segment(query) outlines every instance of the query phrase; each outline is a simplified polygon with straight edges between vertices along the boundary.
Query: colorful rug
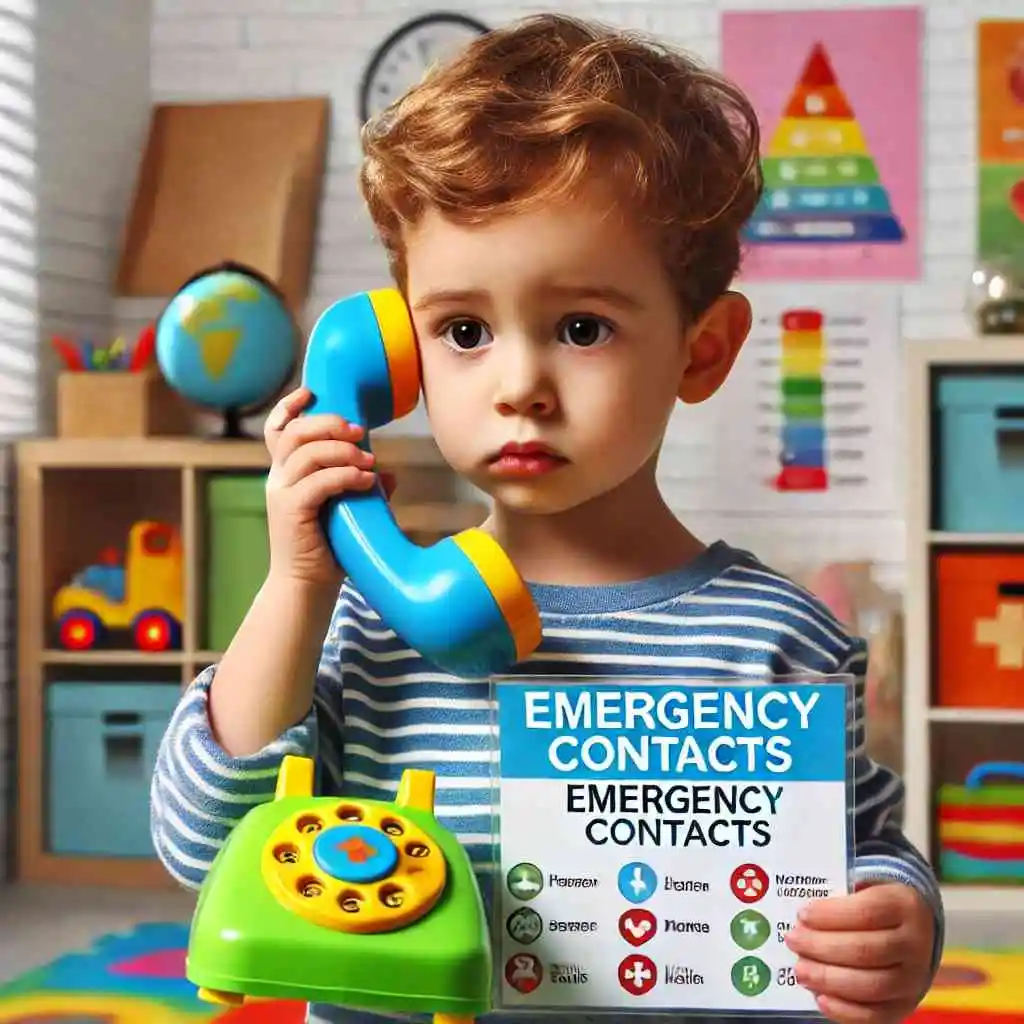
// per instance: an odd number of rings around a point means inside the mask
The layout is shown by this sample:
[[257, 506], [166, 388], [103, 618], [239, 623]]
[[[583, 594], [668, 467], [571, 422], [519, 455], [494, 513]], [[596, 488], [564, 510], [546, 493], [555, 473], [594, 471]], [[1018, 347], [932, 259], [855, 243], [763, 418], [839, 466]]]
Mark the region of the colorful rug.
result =
[[950, 949], [945, 952], [942, 965], [931, 990], [912, 1020], [914, 1024], [1024, 1024], [1024, 952], [989, 952], [960, 949]]
[[0, 1024], [208, 1024], [302, 1024], [305, 1015], [303, 1003], [254, 1003], [238, 1008], [219, 1008], [198, 1000], [195, 988], [185, 980], [184, 971], [188, 929], [186, 924], [144, 924], [127, 933], [105, 936], [87, 951], [69, 954], [0, 988]]
[[[144, 924], [127, 933], [106, 936], [85, 952], [73, 953], [0, 988], [0, 1024], [210, 1024], [303, 1024], [303, 1004], [276, 1002], [255, 1003], [232, 1009], [217, 1008], [197, 1000], [195, 988], [184, 979], [187, 926], [180, 924]], [[1024, 1024], [1024, 953], [1000, 953], [951, 949], [947, 951], [937, 982], [912, 1020], [914, 1024]]]

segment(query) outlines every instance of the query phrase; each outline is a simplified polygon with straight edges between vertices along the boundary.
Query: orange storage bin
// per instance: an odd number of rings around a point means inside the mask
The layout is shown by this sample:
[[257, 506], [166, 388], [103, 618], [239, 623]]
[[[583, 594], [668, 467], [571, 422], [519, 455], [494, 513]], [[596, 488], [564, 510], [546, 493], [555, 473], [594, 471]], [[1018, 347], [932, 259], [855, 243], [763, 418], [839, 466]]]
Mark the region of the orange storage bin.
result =
[[937, 604], [936, 611], [936, 637], [937, 701], [940, 706], [975, 708], [1024, 709], [1024, 553], [986, 552], [944, 552], [936, 558]]

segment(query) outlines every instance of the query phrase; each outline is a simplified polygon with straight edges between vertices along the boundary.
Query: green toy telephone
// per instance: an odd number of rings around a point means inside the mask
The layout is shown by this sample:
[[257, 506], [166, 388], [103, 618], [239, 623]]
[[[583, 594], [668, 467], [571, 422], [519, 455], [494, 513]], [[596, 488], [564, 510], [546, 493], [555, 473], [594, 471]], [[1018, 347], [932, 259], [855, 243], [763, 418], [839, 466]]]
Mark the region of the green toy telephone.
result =
[[200, 894], [191, 928], [186, 973], [206, 1001], [238, 1005], [248, 998], [301, 1000], [390, 1013], [431, 1013], [435, 1024], [468, 1024], [492, 1007], [492, 954], [482, 900], [466, 850], [434, 818], [434, 773], [421, 770], [405, 770], [395, 802], [313, 796], [314, 766], [310, 759], [286, 755], [280, 769], [274, 801], [252, 809], [236, 827], [217, 856]]

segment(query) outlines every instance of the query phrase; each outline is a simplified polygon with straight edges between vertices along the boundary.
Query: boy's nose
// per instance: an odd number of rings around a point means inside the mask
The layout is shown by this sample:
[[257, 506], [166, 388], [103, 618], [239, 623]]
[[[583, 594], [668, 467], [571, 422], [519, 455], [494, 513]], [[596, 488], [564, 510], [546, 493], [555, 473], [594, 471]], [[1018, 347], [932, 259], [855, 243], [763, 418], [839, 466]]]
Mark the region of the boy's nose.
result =
[[506, 349], [505, 357], [498, 368], [498, 377], [495, 396], [495, 406], [500, 413], [507, 415], [547, 416], [553, 412], [557, 405], [556, 389], [542, 354], [533, 350], [530, 345], [515, 346], [514, 352]]

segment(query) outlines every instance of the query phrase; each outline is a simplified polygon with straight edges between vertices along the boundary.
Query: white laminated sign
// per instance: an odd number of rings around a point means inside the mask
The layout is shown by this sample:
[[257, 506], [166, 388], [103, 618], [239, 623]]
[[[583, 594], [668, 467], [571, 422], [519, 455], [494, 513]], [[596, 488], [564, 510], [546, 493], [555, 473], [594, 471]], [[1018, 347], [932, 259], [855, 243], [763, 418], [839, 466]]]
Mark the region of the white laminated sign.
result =
[[851, 678], [699, 684], [669, 680], [502, 680], [495, 683], [499, 753], [500, 867], [496, 943], [500, 1010], [709, 1013], [816, 1013], [813, 996], [795, 982], [794, 956], [783, 942], [802, 904], [849, 891], [852, 860]]

